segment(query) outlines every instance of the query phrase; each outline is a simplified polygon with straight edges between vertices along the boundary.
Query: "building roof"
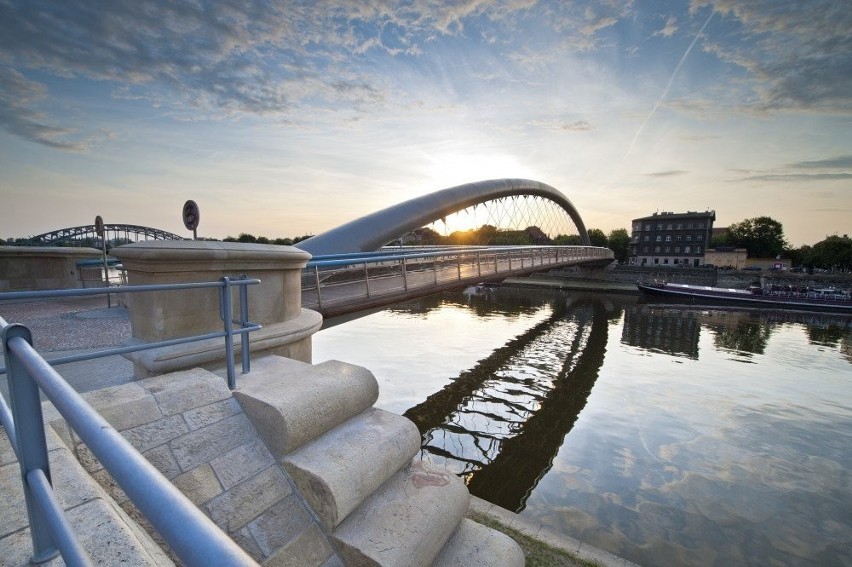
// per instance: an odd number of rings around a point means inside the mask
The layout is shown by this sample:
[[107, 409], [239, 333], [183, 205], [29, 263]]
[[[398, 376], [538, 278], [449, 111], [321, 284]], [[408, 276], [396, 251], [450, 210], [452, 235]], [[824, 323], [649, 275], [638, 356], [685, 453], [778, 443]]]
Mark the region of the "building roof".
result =
[[695, 212], [689, 211], [684, 213], [665, 212], [659, 213], [654, 213], [649, 216], [633, 219], [634, 222], [652, 220], [652, 221], [663, 220], [691, 219], [698, 218], [708, 218], [715, 221], [715, 211]]

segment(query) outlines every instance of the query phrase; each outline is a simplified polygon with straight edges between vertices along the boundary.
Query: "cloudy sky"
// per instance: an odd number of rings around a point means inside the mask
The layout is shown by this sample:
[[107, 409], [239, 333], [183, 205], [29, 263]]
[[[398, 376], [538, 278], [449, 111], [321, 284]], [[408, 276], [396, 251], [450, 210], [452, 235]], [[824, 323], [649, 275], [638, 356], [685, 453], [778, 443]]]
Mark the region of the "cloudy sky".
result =
[[716, 210], [718, 226], [765, 214], [783, 223], [788, 240], [796, 246], [852, 231], [852, 13], [847, 0], [552, 1], [512, 0], [305, 1], [197, 0], [0, 0], [0, 237], [24, 236], [92, 222], [99, 213], [106, 222], [140, 224], [186, 234], [179, 215], [185, 199], [195, 199], [201, 208], [200, 236], [220, 237], [246, 232], [273, 237], [316, 233], [397, 202], [461, 183], [503, 177], [527, 178], [550, 184], [569, 196], [590, 228], [628, 228], [631, 219], [658, 211]]

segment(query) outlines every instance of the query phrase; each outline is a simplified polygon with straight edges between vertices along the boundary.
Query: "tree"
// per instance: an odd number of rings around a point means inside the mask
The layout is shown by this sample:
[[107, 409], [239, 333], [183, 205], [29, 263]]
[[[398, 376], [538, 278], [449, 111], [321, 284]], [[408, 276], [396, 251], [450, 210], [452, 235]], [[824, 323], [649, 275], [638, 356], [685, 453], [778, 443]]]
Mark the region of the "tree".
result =
[[608, 242], [607, 238], [605, 234], [602, 230], [596, 228], [592, 228], [587, 230], [589, 237], [591, 246], [606, 247], [608, 246]]
[[849, 271], [852, 267], [852, 239], [846, 236], [842, 237], [836, 235], [827, 237], [827, 238], [815, 244], [812, 248], [808, 264], [812, 267], [817, 267], [842, 271]]
[[630, 236], [627, 230], [622, 228], [623, 229], [615, 229], [611, 231], [608, 237], [608, 246], [614, 253], [616, 261], [617, 260], [621, 263], [626, 263], [629, 253]]
[[553, 243], [556, 245], [564, 246], [573, 245], [582, 245], [582, 241], [579, 235], [575, 234], [569, 235], [560, 234], [555, 237]]
[[775, 258], [781, 254], [787, 246], [783, 233], [783, 227], [781, 223], [769, 217], [762, 216], [749, 219], [731, 225], [728, 231], [728, 238], [730, 245], [748, 249], [749, 257], [758, 258]]

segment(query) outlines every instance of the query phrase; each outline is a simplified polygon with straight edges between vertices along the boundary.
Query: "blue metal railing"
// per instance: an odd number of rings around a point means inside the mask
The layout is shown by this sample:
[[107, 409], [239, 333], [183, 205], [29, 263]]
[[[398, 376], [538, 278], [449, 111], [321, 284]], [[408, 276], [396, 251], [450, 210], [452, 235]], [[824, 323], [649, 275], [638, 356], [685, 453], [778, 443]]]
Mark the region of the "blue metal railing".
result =
[[[92, 565], [91, 561], [75, 536], [51, 487], [51, 478], [40, 397], [42, 391], [185, 565], [256, 565], [255, 561], [175, 487], [77, 393], [32, 346], [32, 333], [23, 325], [9, 324], [0, 317], [0, 327], [9, 388], [11, 409], [0, 395], [0, 417], [19, 462], [33, 545], [33, 563], [45, 562], [60, 553], [67, 565]], [[240, 334], [242, 339], [243, 373], [249, 370], [248, 333], [261, 327], [248, 321], [246, 285], [261, 283], [253, 279], [232, 279], [225, 277], [220, 282], [124, 287], [121, 293], [219, 287], [220, 293], [220, 311], [224, 324], [223, 332], [102, 351], [58, 359], [67, 362], [225, 336], [230, 388], [234, 388], [233, 334]], [[104, 294], [106, 290], [89, 289], [40, 292], [19, 292], [0, 294], [0, 299], [24, 299]], [[240, 286], [240, 318], [232, 321], [231, 286]], [[239, 323], [241, 329], [233, 329], [233, 322]]]

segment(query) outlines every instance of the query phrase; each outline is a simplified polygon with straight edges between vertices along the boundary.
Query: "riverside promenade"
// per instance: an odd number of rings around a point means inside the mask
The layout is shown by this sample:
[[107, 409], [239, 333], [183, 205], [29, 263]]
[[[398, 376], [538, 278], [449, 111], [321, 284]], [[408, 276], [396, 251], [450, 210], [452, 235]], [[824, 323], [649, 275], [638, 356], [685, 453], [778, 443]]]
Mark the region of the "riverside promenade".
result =
[[[72, 298], [35, 302], [0, 302], [0, 315], [10, 323], [22, 323], [32, 330], [34, 346], [46, 359], [122, 345], [131, 338], [131, 329], [127, 310], [121, 307], [107, 308], [106, 298]], [[31, 550], [28, 529], [20, 521], [25, 519], [18, 466], [11, 451], [3, 450], [0, 454], [0, 537], [0, 566], [21, 566], [27, 564]], [[91, 554], [109, 564], [112, 558], [132, 559], [129, 564], [161, 564], [162, 552], [157, 549], [141, 549], [129, 558], [115, 546], [115, 534], [104, 533], [98, 543], [99, 518], [93, 516], [104, 513], [104, 506], [88, 506], [81, 504], [77, 493], [88, 493], [98, 489], [66, 473], [68, 462], [56, 462], [57, 470], [54, 476], [57, 493], [64, 494], [67, 513], [73, 516], [75, 525], [94, 526], [88, 543], [97, 547]], [[498, 525], [514, 530], [540, 543], [565, 552], [580, 560], [604, 566], [628, 566], [632, 563], [531, 522], [479, 499], [473, 498], [469, 512], [473, 517], [486, 518]], [[91, 393], [96, 397], [99, 390], [115, 391], [119, 387], [134, 383], [133, 364], [123, 357], [115, 355], [90, 361], [64, 364], [57, 367], [58, 372], [80, 393]], [[325, 561], [313, 559], [313, 564], [338, 565], [339, 561], [333, 553]], [[51, 460], [73, 458], [67, 451], [61, 453], [51, 449]], [[5, 375], [0, 378], [0, 389], [8, 400], [7, 381]], [[552, 564], [564, 565], [585, 564], [567, 559]], [[4, 447], [9, 445], [4, 431], [0, 437]], [[62, 565], [62, 559], [54, 559], [46, 565]], [[294, 555], [286, 564], [301, 564]], [[183, 480], [179, 475], [172, 481], [178, 484]]]

